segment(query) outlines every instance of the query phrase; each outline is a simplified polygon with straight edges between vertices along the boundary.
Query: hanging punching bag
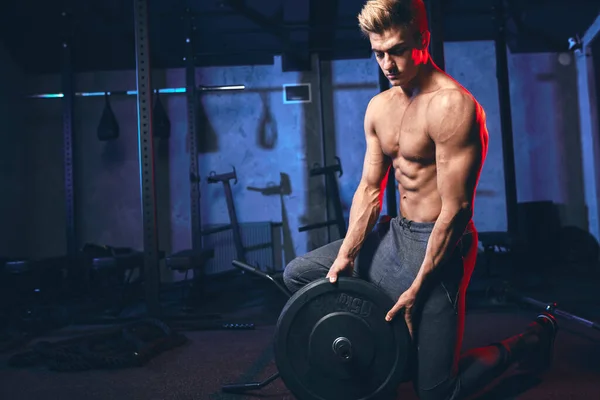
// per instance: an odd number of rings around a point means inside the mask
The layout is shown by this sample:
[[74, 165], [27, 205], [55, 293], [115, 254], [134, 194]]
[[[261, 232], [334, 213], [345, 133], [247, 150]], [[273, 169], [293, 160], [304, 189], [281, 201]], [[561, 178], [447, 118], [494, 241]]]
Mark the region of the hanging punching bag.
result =
[[108, 141], [117, 139], [119, 136], [119, 126], [114, 113], [111, 107], [109, 99], [109, 95], [107, 92], [105, 95], [105, 106], [97, 130], [97, 136], [100, 141]]
[[168, 139], [170, 135], [171, 124], [166, 111], [160, 99], [158, 92], [157, 93], [153, 111], [153, 121], [154, 137], [162, 139]]
[[277, 126], [276, 122], [273, 117], [270, 109], [268, 104], [268, 100], [266, 96], [261, 96], [263, 106], [261, 118], [259, 122], [258, 143], [259, 146], [264, 149], [271, 149], [275, 148], [277, 142], [278, 136]]

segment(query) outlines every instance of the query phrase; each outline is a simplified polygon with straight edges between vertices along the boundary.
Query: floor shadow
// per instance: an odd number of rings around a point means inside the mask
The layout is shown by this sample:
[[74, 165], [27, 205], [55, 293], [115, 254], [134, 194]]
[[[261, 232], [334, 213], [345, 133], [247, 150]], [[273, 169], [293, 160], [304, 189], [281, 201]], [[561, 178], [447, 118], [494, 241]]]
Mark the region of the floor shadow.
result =
[[542, 381], [542, 379], [536, 376], [527, 374], [518, 374], [509, 376], [502, 380], [495, 386], [489, 390], [477, 397], [476, 400], [507, 400], [518, 399], [518, 396], [538, 386]]

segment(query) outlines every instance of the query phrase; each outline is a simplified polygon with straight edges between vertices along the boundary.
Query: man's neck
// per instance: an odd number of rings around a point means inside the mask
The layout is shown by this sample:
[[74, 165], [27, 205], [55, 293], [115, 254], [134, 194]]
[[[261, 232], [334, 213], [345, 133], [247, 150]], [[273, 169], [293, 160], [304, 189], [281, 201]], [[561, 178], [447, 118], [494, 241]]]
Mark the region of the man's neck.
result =
[[410, 99], [422, 93], [426, 93], [435, 90], [437, 86], [433, 78], [434, 72], [438, 69], [431, 58], [430, 56], [425, 64], [420, 66], [417, 74], [413, 80], [406, 85], [401, 87], [402, 90]]

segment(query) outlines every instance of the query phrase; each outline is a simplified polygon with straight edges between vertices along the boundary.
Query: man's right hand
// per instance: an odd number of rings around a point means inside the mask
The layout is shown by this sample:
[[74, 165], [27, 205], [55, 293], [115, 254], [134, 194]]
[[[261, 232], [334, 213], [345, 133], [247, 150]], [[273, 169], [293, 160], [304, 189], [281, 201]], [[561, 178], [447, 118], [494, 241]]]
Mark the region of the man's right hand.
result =
[[330, 280], [331, 283], [335, 283], [339, 275], [343, 275], [352, 276], [354, 265], [354, 260], [344, 257], [340, 257], [338, 256], [335, 260], [330, 269], [326, 277]]

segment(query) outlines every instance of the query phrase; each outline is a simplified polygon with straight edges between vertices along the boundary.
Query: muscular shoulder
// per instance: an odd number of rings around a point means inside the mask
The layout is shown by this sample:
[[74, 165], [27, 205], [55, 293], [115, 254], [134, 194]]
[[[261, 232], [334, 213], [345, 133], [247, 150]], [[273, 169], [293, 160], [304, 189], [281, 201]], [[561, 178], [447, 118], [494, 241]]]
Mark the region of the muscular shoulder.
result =
[[376, 95], [372, 97], [368, 104], [365, 114], [365, 129], [375, 134], [374, 123], [382, 107], [384, 102], [385, 102], [384, 97], [385, 92]]
[[465, 90], [461, 88], [450, 88], [443, 89], [435, 93], [430, 100], [427, 109], [427, 120], [428, 130], [434, 141], [444, 141], [455, 135], [465, 134], [467, 135], [483, 122], [483, 111], [473, 96]]
[[465, 90], [458, 88], [450, 88], [437, 91], [431, 98], [428, 107], [428, 116], [433, 118], [445, 116], [460, 116], [469, 115], [473, 116], [477, 113], [478, 104], [472, 95]]
[[401, 107], [396, 107], [406, 101], [405, 96], [404, 95], [393, 90], [388, 90], [375, 95], [370, 99], [366, 112], [366, 118], [374, 120], [383, 115], [392, 112], [401, 110]]
[[387, 94], [386, 92], [382, 92], [372, 97], [368, 104], [367, 109], [367, 115], [371, 115], [378, 112], [378, 110], [382, 107], [385, 102], [385, 98]]

